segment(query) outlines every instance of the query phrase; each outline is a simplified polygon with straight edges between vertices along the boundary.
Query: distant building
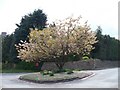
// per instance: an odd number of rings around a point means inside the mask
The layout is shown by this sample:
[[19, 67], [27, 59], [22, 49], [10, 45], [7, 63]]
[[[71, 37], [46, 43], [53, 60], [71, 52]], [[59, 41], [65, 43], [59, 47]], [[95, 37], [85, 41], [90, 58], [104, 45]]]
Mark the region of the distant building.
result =
[[7, 34], [7, 32], [2, 32], [1, 35], [3, 37], [5, 37]]

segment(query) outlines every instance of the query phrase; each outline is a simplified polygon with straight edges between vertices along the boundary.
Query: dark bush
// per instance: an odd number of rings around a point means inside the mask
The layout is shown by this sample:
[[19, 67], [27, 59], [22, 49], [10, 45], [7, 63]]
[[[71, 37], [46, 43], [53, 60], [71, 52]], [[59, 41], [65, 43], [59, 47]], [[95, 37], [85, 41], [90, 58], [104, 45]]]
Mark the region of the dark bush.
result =
[[16, 69], [20, 69], [29, 70], [36, 70], [35, 64], [32, 62], [28, 62], [23, 61], [19, 62], [16, 66]]
[[13, 67], [12, 63], [2, 63], [2, 69], [12, 69]]

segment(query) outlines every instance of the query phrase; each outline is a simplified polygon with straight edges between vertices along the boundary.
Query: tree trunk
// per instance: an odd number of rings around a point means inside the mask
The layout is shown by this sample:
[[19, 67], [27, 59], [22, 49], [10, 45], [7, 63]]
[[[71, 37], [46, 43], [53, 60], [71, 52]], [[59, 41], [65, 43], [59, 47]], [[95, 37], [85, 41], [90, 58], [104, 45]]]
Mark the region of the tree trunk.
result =
[[62, 70], [65, 63], [65, 56], [64, 55], [60, 57], [55, 63], [59, 70]]
[[62, 70], [65, 63], [63, 62], [57, 62], [55, 63], [59, 70]]

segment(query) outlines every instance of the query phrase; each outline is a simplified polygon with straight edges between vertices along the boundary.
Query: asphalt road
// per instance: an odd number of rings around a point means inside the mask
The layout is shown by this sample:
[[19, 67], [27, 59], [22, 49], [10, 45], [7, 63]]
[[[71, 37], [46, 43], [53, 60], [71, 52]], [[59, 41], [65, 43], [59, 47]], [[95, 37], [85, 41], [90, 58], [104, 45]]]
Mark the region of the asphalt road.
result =
[[76, 80], [68, 82], [51, 84], [42, 84], [34, 83], [23, 81], [18, 79], [19, 77], [20, 76], [25, 74], [27, 73], [3, 73], [1, 78], [0, 76], [0, 80], [2, 80], [2, 84], [1, 87], [4, 88], [118, 88], [118, 68], [112, 68], [112, 69], [96, 70], [92, 70], [89, 72], [94, 72], [94, 75], [88, 78], [87, 78], [80, 80]]

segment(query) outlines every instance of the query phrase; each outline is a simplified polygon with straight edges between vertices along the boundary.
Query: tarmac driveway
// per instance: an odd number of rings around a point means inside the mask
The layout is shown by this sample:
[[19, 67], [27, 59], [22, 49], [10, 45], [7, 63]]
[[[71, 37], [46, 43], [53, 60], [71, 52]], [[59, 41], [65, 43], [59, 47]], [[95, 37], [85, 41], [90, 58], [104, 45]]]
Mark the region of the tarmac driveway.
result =
[[19, 77], [20, 76], [25, 74], [27, 73], [3, 73], [1, 78], [0, 76], [0, 80], [2, 80], [2, 85], [0, 87], [5, 88], [118, 88], [118, 68], [110, 68], [112, 69], [96, 70], [90, 70], [91, 73], [91, 71], [95, 73], [96, 74], [88, 78], [85, 78], [81, 80], [76, 80], [68, 82], [64, 82], [51, 84], [42, 84], [34, 83], [23, 81], [18, 79]]

